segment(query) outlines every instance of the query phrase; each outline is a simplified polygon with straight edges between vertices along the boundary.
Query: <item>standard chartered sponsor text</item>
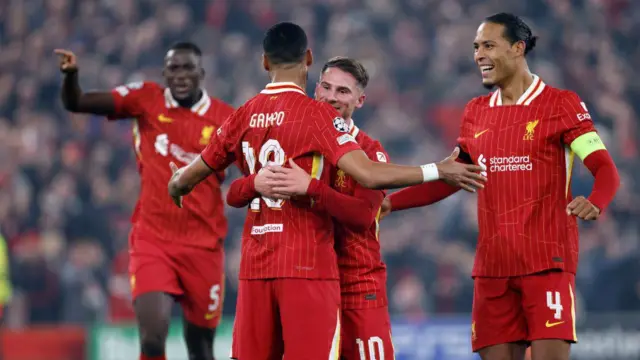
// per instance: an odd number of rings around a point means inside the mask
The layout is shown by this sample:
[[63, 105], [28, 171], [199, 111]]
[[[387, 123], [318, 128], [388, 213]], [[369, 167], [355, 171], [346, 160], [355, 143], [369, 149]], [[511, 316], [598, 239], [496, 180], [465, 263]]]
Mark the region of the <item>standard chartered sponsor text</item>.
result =
[[493, 157], [489, 158], [489, 172], [500, 172], [523, 171], [530, 171], [533, 169], [533, 165], [530, 160], [529, 154], [524, 156]]

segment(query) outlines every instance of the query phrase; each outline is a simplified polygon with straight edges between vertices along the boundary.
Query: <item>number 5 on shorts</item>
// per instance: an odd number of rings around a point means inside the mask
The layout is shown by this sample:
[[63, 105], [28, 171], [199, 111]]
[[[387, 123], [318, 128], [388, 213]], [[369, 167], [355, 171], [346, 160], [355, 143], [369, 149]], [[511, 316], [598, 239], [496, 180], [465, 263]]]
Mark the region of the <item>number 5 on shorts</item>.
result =
[[216, 284], [211, 287], [210, 292], [210, 298], [212, 302], [208, 305], [208, 310], [211, 314], [211, 312], [215, 312], [218, 308], [220, 304], [220, 288], [221, 288], [219, 284]]
[[555, 311], [554, 318], [558, 320], [562, 319], [562, 313], [563, 307], [561, 302], [560, 293], [561, 292], [555, 291], [556, 292], [548, 291], [546, 292], [547, 304], [548, 308]]
[[[369, 360], [383, 360], [385, 359], [383, 342], [380, 337], [375, 336], [368, 339], [368, 344]], [[360, 357], [361, 360], [367, 360], [364, 343], [361, 339], [357, 338], [356, 342], [358, 346]], [[376, 358], [376, 348], [377, 346], [377, 351], [380, 357], [379, 359]]]

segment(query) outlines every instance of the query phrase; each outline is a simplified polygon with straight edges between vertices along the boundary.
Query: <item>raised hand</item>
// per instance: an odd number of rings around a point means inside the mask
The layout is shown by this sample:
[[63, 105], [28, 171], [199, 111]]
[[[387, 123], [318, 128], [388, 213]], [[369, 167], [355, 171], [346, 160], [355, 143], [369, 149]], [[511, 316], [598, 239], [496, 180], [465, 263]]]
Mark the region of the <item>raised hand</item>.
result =
[[274, 177], [274, 173], [270, 167], [266, 167], [259, 170], [258, 173], [254, 179], [254, 186], [255, 190], [263, 196], [274, 199], [280, 199], [287, 200], [291, 197], [289, 195], [276, 193], [270, 183], [275, 180]]
[[279, 167], [267, 167], [273, 173], [270, 178], [268, 184], [276, 194], [292, 196], [299, 195], [305, 195], [312, 179], [310, 175], [303, 169], [296, 164], [293, 159], [289, 159], [290, 168]]
[[75, 54], [69, 50], [61, 49], [55, 49], [53, 52], [59, 56], [59, 65], [61, 72], [65, 73], [69, 73], [74, 72], [78, 70], [77, 62], [77, 58]]
[[594, 205], [587, 199], [583, 196], [579, 196], [575, 198], [568, 204], [566, 209], [567, 215], [572, 215], [584, 220], [595, 220], [599, 217], [600, 213], [600, 209]]
[[459, 163], [461, 162], [456, 161], [460, 152], [460, 148], [456, 147], [450, 156], [446, 158], [437, 164], [438, 172], [440, 179], [453, 186], [456, 186], [470, 192], [476, 192], [476, 189], [480, 189], [484, 188], [484, 184], [487, 180], [487, 178], [479, 173], [485, 170], [478, 165]]

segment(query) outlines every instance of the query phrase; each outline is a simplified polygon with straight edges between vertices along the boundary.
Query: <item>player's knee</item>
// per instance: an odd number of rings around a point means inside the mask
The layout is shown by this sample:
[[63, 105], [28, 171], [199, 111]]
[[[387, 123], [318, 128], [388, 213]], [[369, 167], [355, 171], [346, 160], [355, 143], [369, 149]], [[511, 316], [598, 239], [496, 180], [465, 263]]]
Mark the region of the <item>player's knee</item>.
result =
[[165, 349], [166, 336], [159, 333], [150, 332], [146, 332], [141, 334], [141, 338], [140, 340], [142, 353], [147, 356], [151, 357], [164, 355]]
[[215, 334], [215, 329], [199, 327], [188, 322], [185, 322], [184, 327], [184, 336], [187, 347], [189, 358], [189, 360], [214, 360], [213, 350], [213, 346]]

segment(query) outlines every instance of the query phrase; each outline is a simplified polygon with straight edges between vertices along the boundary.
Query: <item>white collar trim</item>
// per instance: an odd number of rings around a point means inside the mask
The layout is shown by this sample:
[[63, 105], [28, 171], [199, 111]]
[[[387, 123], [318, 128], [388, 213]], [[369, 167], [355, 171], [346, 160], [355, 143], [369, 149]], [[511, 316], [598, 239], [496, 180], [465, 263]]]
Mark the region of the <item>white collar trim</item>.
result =
[[[198, 114], [198, 115], [203, 116], [207, 112], [211, 105], [211, 99], [205, 89], [201, 89], [202, 91], [202, 95], [199, 101], [194, 104], [191, 108], [191, 111]], [[169, 88], [165, 88], [164, 93], [165, 100], [165, 104], [168, 109], [173, 108], [177, 108], [179, 105], [177, 101], [173, 97]]]
[[[515, 105], [521, 105], [525, 106], [530, 105], [532, 101], [538, 97], [542, 92], [546, 86], [544, 82], [536, 75], [532, 74], [533, 81], [526, 91], [525, 91], [517, 101]], [[499, 89], [491, 94], [489, 106], [492, 107], [503, 106], [502, 97], [500, 89]]]

